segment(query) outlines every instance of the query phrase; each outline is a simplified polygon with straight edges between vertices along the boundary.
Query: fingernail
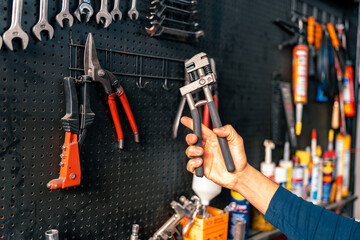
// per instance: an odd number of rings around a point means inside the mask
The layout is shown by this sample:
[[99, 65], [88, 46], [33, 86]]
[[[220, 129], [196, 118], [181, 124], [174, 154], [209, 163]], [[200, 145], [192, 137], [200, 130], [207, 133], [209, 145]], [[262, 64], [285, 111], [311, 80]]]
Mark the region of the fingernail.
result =
[[202, 149], [200, 148], [196, 148], [195, 151], [197, 154], [201, 154], [202, 153]]
[[200, 164], [202, 162], [201, 159], [196, 159], [195, 162], [196, 165]]

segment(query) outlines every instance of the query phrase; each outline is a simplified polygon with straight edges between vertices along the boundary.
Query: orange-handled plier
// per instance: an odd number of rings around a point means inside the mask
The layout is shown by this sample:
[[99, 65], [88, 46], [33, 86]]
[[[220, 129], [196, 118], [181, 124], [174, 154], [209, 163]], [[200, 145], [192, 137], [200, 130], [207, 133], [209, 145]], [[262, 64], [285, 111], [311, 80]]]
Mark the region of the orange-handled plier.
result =
[[[124, 144], [124, 137], [122, 129], [118, 112], [115, 101], [116, 96], [118, 96], [124, 108], [125, 112], [127, 116], [134, 135], [135, 142], [139, 142], [139, 135], [137, 126], [127, 98], [123, 88], [120, 83], [112, 73], [102, 68], [101, 67], [97, 55], [94, 41], [93, 37], [91, 33], [89, 33], [87, 39], [85, 47], [84, 60], [84, 68], [85, 74], [91, 77], [92, 81], [101, 83], [105, 91], [108, 96], [108, 102], [111, 113], [114, 123], [117, 135], [119, 148], [123, 150]], [[113, 92], [113, 88], [117, 90]]]

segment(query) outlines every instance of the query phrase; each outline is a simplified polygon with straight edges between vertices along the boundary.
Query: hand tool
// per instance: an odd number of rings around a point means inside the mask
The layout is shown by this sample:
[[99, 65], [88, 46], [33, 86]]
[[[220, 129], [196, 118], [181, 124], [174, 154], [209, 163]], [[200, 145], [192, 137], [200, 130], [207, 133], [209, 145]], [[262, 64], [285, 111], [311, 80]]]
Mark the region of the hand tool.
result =
[[132, 227], [132, 233], [130, 237], [130, 240], [138, 240], [139, 226], [138, 224], [133, 224]]
[[[201, 124], [200, 119], [200, 115], [197, 109], [197, 107], [207, 104], [208, 106], [212, 122], [215, 128], [223, 127], [218, 113], [209, 86], [211, 84], [216, 84], [216, 77], [211, 68], [210, 62], [208, 56], [204, 53], [199, 53], [191, 58], [191, 59], [185, 62], [186, 71], [189, 75], [190, 80], [190, 84], [184, 86], [180, 88], [181, 95], [186, 97], [191, 113], [193, 120], [193, 132], [197, 135], [198, 139], [196, 146], [202, 147]], [[226, 138], [218, 137], [218, 139], [221, 150], [226, 167], [229, 172], [235, 171], [235, 167], [229, 148]], [[196, 103], [194, 101], [192, 94], [201, 90], [201, 88], [204, 92], [206, 100], [203, 100]], [[204, 175], [204, 171], [203, 166], [196, 168], [196, 176], [201, 177]]]
[[196, 209], [199, 204], [200, 200], [195, 196], [191, 197], [191, 201], [187, 199], [183, 196], [181, 196], [180, 199], [181, 204], [175, 201], [172, 201], [171, 204], [172, 209], [174, 209], [175, 213], [159, 228], [149, 240], [163, 240], [171, 238], [173, 233], [175, 232], [180, 235], [179, 231], [176, 228], [177, 224], [185, 217], [192, 219], [193, 215], [193, 214], [196, 210]]
[[74, 19], [72, 15], [70, 14], [69, 7], [69, 0], [63, 0], [62, 3], [62, 8], [59, 14], [56, 15], [56, 20], [62, 29], [63, 27], [63, 22], [66, 18], [68, 20], [69, 26], [70, 27], [72, 27]]
[[[193, 212], [191, 217], [188, 222], [185, 226], [182, 231], [182, 235], [186, 237], [188, 237], [187, 234], [189, 230], [189, 229], [194, 222], [196, 217], [200, 214], [200, 211], [202, 207], [200, 199], [196, 196], [194, 196], [190, 199], [193, 201], [194, 201], [195, 209]], [[203, 219], [204, 219], [207, 212], [205, 212], [207, 211], [203, 212]]]
[[152, 27], [150, 28], [145, 27], [147, 33], [151, 36], [159, 36], [163, 34], [163, 33], [173, 35], [178, 37], [187, 38], [185, 39], [192, 38], [196, 40], [196, 41], [200, 38], [198, 37], [204, 36], [204, 32], [203, 30], [199, 30], [195, 32], [191, 31], [187, 31], [174, 28], [166, 27], [159, 25], [152, 25]]
[[106, 28], [110, 25], [112, 21], [112, 17], [110, 13], [108, 11], [108, 0], [101, 0], [101, 4], [100, 9], [96, 16], [96, 20], [99, 25], [101, 19], [105, 20], [104, 21], [104, 28]]
[[58, 240], [59, 238], [59, 233], [57, 229], [49, 229], [51, 230], [47, 230], [45, 233], [45, 240]]
[[[195, 29], [200, 25], [196, 22], [187, 22], [173, 19], [169, 18], [165, 17], [167, 16], [163, 16], [159, 19], [161, 20], [156, 20], [156, 19], [150, 22], [151, 25], [158, 25], [162, 26], [164, 22], [173, 23], [175, 24], [189, 26]], [[150, 20], [155, 18], [153, 17], [156, 15], [151, 15], [150, 17], [146, 17]]]
[[161, 17], [164, 13], [165, 11], [169, 11], [178, 13], [186, 15], [191, 17], [199, 13], [198, 12], [197, 10], [186, 10], [179, 8], [174, 7], [161, 3], [159, 3], [148, 8], [155, 11], [149, 13], [152, 15], [156, 15], [157, 17]]
[[315, 20], [313, 16], [309, 16], [308, 18], [307, 35], [307, 40], [309, 48], [309, 54], [308, 71], [308, 75], [309, 77], [313, 77], [315, 74], [315, 62], [314, 64], [315, 56], [315, 49], [314, 45], [315, 41]]
[[223, 213], [228, 213], [235, 210], [236, 206], [237, 206], [236, 202], [232, 202], [226, 206], [223, 211], [225, 212]]
[[244, 220], [236, 220], [235, 225], [234, 235], [234, 239], [232, 240], [245, 240], [246, 225], [246, 221]]
[[54, 33], [54, 29], [53, 28], [48, 22], [48, 0], [40, 0], [39, 20], [38, 21], [33, 27], [32, 30], [35, 36], [41, 41], [41, 34], [39, 34], [43, 31], [47, 31], [49, 39], [52, 39]]
[[94, 12], [94, 11], [91, 4], [91, 0], [79, 0], [79, 5], [77, 9], [75, 10], [74, 14], [80, 23], [81, 21], [81, 15], [86, 14], [86, 22], [88, 22], [93, 14]]
[[[90, 77], [85, 75], [78, 80], [76, 80], [80, 85], [80, 107], [79, 104], [75, 83], [75, 79], [68, 77], [63, 78], [66, 100], [66, 115], [61, 119], [65, 135], [64, 143], [62, 147], [62, 150], [60, 166], [60, 174], [59, 178], [51, 180], [46, 186], [51, 189], [65, 188], [80, 185], [81, 179], [80, 154], [79, 156], [80, 149], [84, 141], [88, 127], [92, 124], [95, 116], [90, 107], [89, 90]], [[81, 110], [79, 113], [79, 107]]]
[[[108, 102], [111, 113], [114, 123], [118, 139], [118, 147], [123, 150], [124, 142], [124, 138], [122, 129], [117, 108], [116, 109], [115, 97], [118, 96], [124, 108], [125, 112], [127, 116], [134, 135], [135, 142], [139, 143], [139, 135], [137, 126], [127, 98], [123, 88], [120, 83], [112, 73], [105, 69], [101, 68], [97, 55], [95, 45], [92, 34], [89, 32], [85, 46], [84, 61], [84, 68], [85, 74], [91, 76], [91, 81], [100, 83], [104, 87], [105, 92], [108, 96]], [[114, 93], [112, 87], [113, 87], [117, 90]]]
[[[131, 9], [128, 11], [128, 15], [131, 20], [137, 20], [139, 16], [139, 12], [137, 11], [136, 6], [137, 0], [132, 0]], [[134, 16], [135, 14], [135, 18]]]
[[294, 112], [294, 108], [291, 100], [291, 88], [290, 83], [281, 81], [280, 83], [280, 87], [283, 105], [284, 110], [285, 112], [285, 116], [287, 124], [290, 140], [292, 146], [295, 147], [297, 146], [297, 142], [295, 129]]
[[190, 8], [195, 6], [198, 2], [196, 1], [177, 0], [153, 0], [151, 3], [151, 5], [154, 5], [160, 3], [164, 4], [166, 2], [164, 1], [174, 4], [182, 5], [182, 6]]
[[[219, 105], [218, 90], [218, 83], [215, 83], [215, 84], [210, 86], [210, 90], [211, 90], [216, 107], [217, 111], [218, 111], [219, 108], [218, 103]], [[209, 128], [210, 126], [210, 117], [209, 110], [207, 106], [208, 105], [204, 105], [203, 118], [203, 124], [207, 127]], [[214, 58], [210, 58], [211, 68], [212, 68], [215, 75], [216, 76], [217, 76], [216, 71]], [[218, 78], [217, 81], [218, 82]]]
[[12, 19], [10, 28], [8, 30], [4, 32], [3, 36], [3, 40], [6, 46], [12, 51], [13, 51], [13, 47], [12, 40], [15, 38], [20, 38], [22, 42], [22, 46], [24, 51], [26, 49], [29, 41], [29, 38], [26, 32], [22, 29], [21, 25], [21, 21], [23, 4], [23, 0], [13, 0], [12, 13]]
[[119, 1], [121, 0], [114, 0], [114, 7], [110, 14], [111, 14], [112, 17], [114, 22], [116, 21], [116, 16], [118, 16], [119, 20], [119, 22], [122, 18], [122, 13], [119, 8]]

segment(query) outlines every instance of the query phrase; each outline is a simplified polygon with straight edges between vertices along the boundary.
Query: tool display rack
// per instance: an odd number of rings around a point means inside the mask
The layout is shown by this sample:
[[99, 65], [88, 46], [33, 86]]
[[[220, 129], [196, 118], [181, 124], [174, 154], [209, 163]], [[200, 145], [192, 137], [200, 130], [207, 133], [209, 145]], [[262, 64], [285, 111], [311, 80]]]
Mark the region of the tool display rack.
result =
[[[181, 61], [203, 51], [216, 60], [219, 81], [220, 113], [223, 123], [232, 124], [243, 137], [249, 162], [258, 168], [264, 157], [263, 140], [271, 138], [271, 95], [272, 73], [277, 70], [290, 80], [290, 50], [278, 51], [275, 46], [289, 36], [272, 23], [275, 18], [291, 19], [291, 0], [249, 1], [200, 1], [197, 7], [199, 24], [206, 36], [197, 43], [189, 43], [150, 37], [146, 34], [144, 28], [148, 22], [145, 17], [148, 13], [149, 1], [138, 1], [139, 19], [132, 22], [126, 15], [131, 1], [120, 1], [123, 19], [111, 24], [107, 30], [96, 24], [94, 15], [88, 24], [76, 22], [72, 27], [59, 28], [54, 18], [61, 8], [61, 1], [49, 0], [49, 20], [55, 31], [54, 39], [48, 40], [46, 35], [42, 35], [43, 41], [38, 41], [30, 31], [38, 18], [39, 1], [24, 0], [22, 26], [31, 39], [28, 46], [24, 52], [19, 41], [14, 41], [14, 51], [9, 51], [4, 45], [0, 52], [0, 65], [2, 69], [0, 80], [0, 144], [1, 148], [0, 165], [0, 239], [43, 239], [46, 229], [57, 228], [61, 239], [129, 239], [132, 223], [140, 224], [139, 239], [147, 239], [173, 214], [169, 203], [183, 195], [190, 198], [193, 194], [191, 187], [192, 175], [186, 171], [185, 136], [189, 131], [181, 126], [177, 140], [171, 140], [171, 126], [180, 98], [179, 87], [183, 85], [183, 67]], [[46, 189], [47, 182], [58, 176], [61, 147], [64, 135], [60, 119], [65, 114], [65, 98], [62, 81], [63, 77], [81, 75], [83, 46], [89, 32], [93, 33], [100, 61], [103, 67], [115, 73], [124, 87], [139, 128], [141, 143], [137, 144], [133, 141], [130, 127], [121, 108], [119, 112], [125, 135], [125, 150], [117, 150], [115, 131], [102, 87], [98, 85], [90, 85], [91, 107], [96, 115], [94, 123], [89, 130], [80, 154], [82, 173], [81, 186], [58, 190]], [[11, 25], [11, 0], [0, 2], [0, 29], [4, 31]], [[351, 8], [332, 1], [327, 3], [315, 1], [340, 11], [348, 11], [350, 27], [357, 29], [357, 15]], [[310, 114], [317, 110], [309, 106], [304, 108], [305, 123], [299, 147], [305, 147], [305, 142], [310, 142]], [[211, 204], [222, 209], [229, 201], [229, 192], [225, 189]], [[330, 106], [314, 106], [325, 114], [319, 118], [319, 125], [329, 121]], [[318, 136], [325, 140], [326, 129], [322, 124]], [[79, 2], [70, 0], [70, 11], [74, 11]], [[96, 15], [100, 1], [93, 1]], [[356, 43], [356, 34], [349, 37], [350, 42]]]

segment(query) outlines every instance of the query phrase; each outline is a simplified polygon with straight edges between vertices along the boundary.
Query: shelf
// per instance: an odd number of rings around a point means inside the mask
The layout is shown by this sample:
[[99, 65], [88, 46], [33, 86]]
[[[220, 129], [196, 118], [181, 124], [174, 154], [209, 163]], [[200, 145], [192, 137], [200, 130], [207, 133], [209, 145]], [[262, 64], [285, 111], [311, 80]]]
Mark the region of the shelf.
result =
[[[275, 230], [263, 232], [252, 230], [249, 231], [249, 235], [248, 240], [266, 240], [271, 239], [282, 234], [280, 230], [279, 229], [275, 229]], [[329, 210], [335, 210], [340, 208], [340, 209], [347, 205], [348, 204], [356, 200], [359, 197], [352, 195], [354, 196], [349, 196], [342, 199], [342, 201], [333, 203], [322, 203], [318, 205], [321, 207], [323, 207]]]

